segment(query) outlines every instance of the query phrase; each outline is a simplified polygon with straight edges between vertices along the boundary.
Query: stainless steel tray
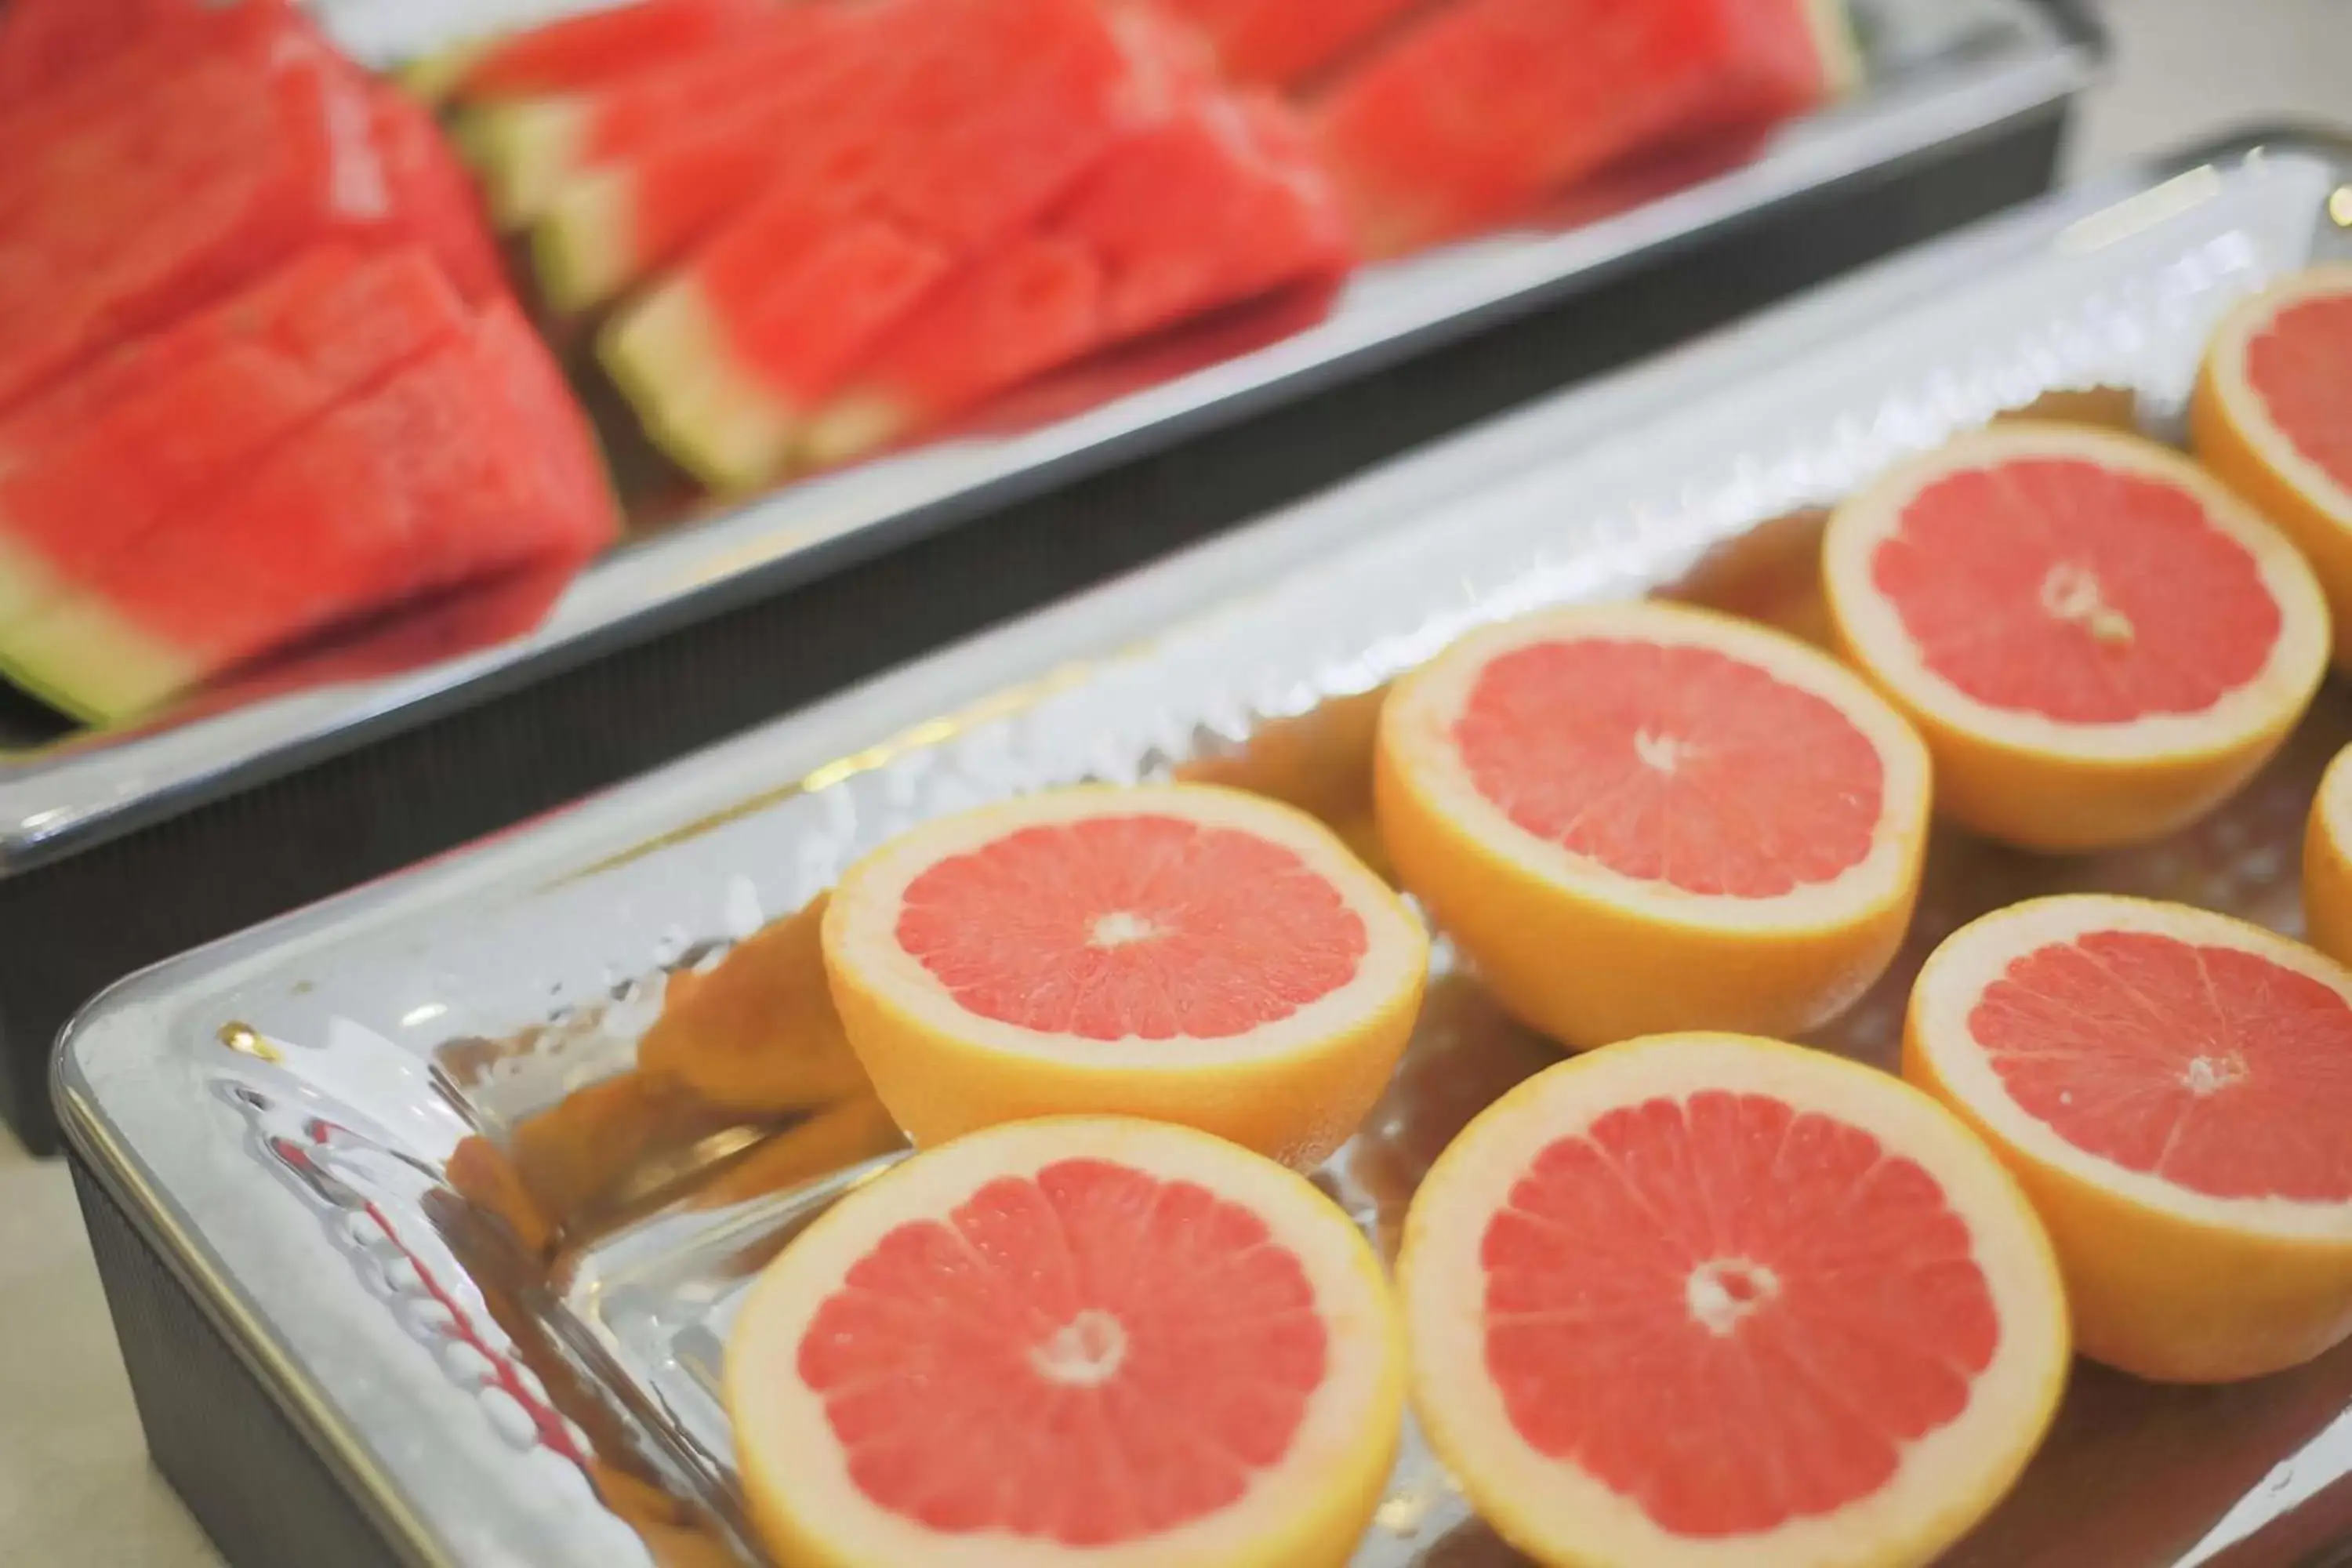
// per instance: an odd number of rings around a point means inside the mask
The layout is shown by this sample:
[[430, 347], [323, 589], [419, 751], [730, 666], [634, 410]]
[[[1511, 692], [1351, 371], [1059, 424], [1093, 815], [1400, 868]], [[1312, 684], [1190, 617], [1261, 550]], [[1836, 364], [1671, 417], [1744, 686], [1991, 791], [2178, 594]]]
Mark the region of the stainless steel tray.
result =
[[[1750, 162], [1581, 227], [1500, 236], [1362, 272], [1317, 325], [1266, 342], [1279, 321], [1236, 320], [1029, 393], [970, 433], [789, 488], [758, 502], [635, 539], [577, 579], [535, 633], [483, 651], [364, 679], [346, 676], [239, 702], [202, 704], [141, 730], [81, 736], [12, 753], [0, 712], [0, 877], [508, 687], [634, 640], [651, 638], [760, 595], [771, 595], [872, 552], [1333, 382], [1588, 284], [1806, 193], [2056, 107], [2087, 81], [2101, 47], [2080, 0], [1855, 0], [1872, 83], [1857, 99], [1780, 133]], [[311, 0], [328, 26], [362, 58], [387, 63], [510, 22], [580, 6], [572, 0]]]
[[[2352, 149], [2283, 135], [2215, 149], [2163, 172], [2053, 198], [1629, 374], [1548, 402], [1021, 624], [907, 668], [559, 817], [151, 971], [111, 991], [68, 1032], [56, 1072], [59, 1110], [78, 1154], [407, 1560], [468, 1563], [678, 1562], [742, 1551], [711, 1369], [747, 1277], [863, 1154], [887, 1158], [890, 1137], [859, 1114], [797, 1122], [743, 1083], [720, 1036], [646, 1037], [683, 973], [709, 973], [755, 931], [780, 986], [761, 1015], [818, 1024], [822, 995], [793, 981], [807, 922], [788, 921], [856, 855], [924, 816], [1040, 784], [1189, 772], [1254, 783], [1344, 823], [1362, 809], [1364, 728], [1381, 684], [1474, 623], [1550, 603], [1670, 584], [1754, 613], [1803, 618], [1807, 513], [1897, 457], [2022, 405], [2172, 426], [2210, 324], [2229, 301], [2315, 255], [2352, 253]], [[2013, 1500], [1954, 1556], [1967, 1564], [2283, 1563], [2352, 1527], [2352, 1345], [2296, 1373], [2229, 1390], [2160, 1390], [2083, 1369], [2054, 1438]], [[2092, 861], [2038, 861], [1939, 839], [1912, 955], [1973, 909], [2045, 885], [2110, 885], [2205, 899], [2293, 925], [2293, 837], [2320, 759], [2352, 734], [2352, 697], [2332, 686], [2297, 745], [2237, 804], [2173, 845]], [[1323, 1173], [1329, 1189], [1386, 1242], [1426, 1161], [1469, 1113], [1549, 1056], [1443, 961], [1429, 1007], [1391, 1097]], [[1511, 1562], [1412, 1442], [1360, 1566]], [[1885, 1060], [1907, 974], [1900, 969], [1824, 1041]]]

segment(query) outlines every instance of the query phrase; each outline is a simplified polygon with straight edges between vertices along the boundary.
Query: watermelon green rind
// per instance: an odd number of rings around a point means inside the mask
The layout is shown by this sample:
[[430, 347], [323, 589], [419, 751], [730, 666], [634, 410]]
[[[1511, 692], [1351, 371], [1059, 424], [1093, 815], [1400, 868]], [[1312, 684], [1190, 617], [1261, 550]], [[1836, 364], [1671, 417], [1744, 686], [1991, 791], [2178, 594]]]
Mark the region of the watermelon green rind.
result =
[[598, 356], [658, 447], [711, 490], [730, 494], [749, 493], [773, 482], [790, 468], [800, 432], [800, 418], [737, 361], [692, 280], [679, 279], [656, 289], [614, 318], [599, 336]]
[[457, 141], [480, 170], [494, 219], [502, 228], [518, 229], [539, 218], [567, 179], [583, 165], [589, 118], [582, 105], [566, 98], [492, 104], [466, 115]]
[[61, 712], [86, 724], [109, 725], [139, 717], [192, 682], [193, 667], [167, 646], [144, 634], [96, 600], [78, 596], [54, 606], [29, 623], [0, 631], [0, 677]]
[[532, 263], [546, 301], [557, 312], [567, 315], [583, 312], [614, 298], [639, 276], [638, 247], [634, 239], [634, 179], [627, 170], [592, 171], [565, 184], [531, 230]]

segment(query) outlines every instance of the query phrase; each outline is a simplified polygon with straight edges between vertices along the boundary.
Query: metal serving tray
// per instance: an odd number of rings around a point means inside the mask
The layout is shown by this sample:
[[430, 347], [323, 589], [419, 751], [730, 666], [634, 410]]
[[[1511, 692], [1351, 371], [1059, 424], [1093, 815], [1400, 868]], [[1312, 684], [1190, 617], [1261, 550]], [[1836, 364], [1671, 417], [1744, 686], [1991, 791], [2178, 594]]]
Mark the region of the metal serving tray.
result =
[[[2352, 253], [2352, 149], [2286, 134], [2212, 149], [2145, 179], [2055, 196], [1632, 373], [1538, 405], [1051, 611], [895, 673], [555, 819], [178, 960], [116, 987], [68, 1032], [55, 1086], [155, 1456], [236, 1561], [292, 1563], [326, 1542], [351, 1563], [698, 1563], [746, 1559], [713, 1375], [731, 1311], [751, 1275], [795, 1226], [895, 1142], [863, 1099], [803, 1120], [762, 1077], [822, 1028], [803, 908], [852, 858], [923, 817], [1042, 784], [1190, 773], [1255, 784], [1349, 825], [1364, 810], [1366, 726], [1382, 684], [1473, 624], [1551, 603], [1665, 586], [1802, 626], [1811, 610], [1808, 517], [1892, 459], [2017, 407], [2173, 428], [2210, 324], [2231, 300], [2313, 257]], [[2234, 1388], [2167, 1391], [2081, 1367], [2054, 1436], [2015, 1494], [1951, 1559], [1972, 1566], [2286, 1564], [2352, 1537], [2352, 1344], [2296, 1373]], [[2172, 844], [2088, 860], [2042, 860], [1939, 837], [1912, 946], [1886, 983], [1819, 1043], [1887, 1061], [1909, 973], [1934, 940], [1979, 909], [2051, 887], [2105, 886], [2197, 899], [2294, 927], [2294, 840], [2320, 763], [2352, 734], [2352, 695], [2332, 685], [2294, 746], [2236, 803]], [[1499, 1015], [1441, 950], [1429, 1006], [1391, 1094], [1321, 1178], [1385, 1246], [1426, 1163], [1472, 1112], [1553, 1053]], [[1359, 1568], [1512, 1562], [1412, 1439]], [[691, 1003], [723, 975], [764, 976], [760, 1050], [745, 1052]], [[233, 1410], [278, 1438], [229, 1440]]]
[[[1778, 133], [1752, 160], [1581, 227], [1498, 236], [1361, 272], [1318, 324], [1267, 342], [1281, 310], [1225, 321], [1025, 394], [971, 431], [630, 541], [579, 577], [533, 634], [479, 652], [367, 679], [338, 676], [242, 701], [208, 700], [140, 730], [53, 739], [0, 695], [0, 878], [386, 733], [787, 588], [921, 535], [1342, 380], [1576, 290], [1824, 188], [2057, 110], [2088, 80], [2102, 47], [2082, 0], [1854, 0], [1871, 83], [1856, 99]], [[327, 26], [362, 58], [387, 65], [503, 26], [582, 7], [583, 0], [310, 0]]]

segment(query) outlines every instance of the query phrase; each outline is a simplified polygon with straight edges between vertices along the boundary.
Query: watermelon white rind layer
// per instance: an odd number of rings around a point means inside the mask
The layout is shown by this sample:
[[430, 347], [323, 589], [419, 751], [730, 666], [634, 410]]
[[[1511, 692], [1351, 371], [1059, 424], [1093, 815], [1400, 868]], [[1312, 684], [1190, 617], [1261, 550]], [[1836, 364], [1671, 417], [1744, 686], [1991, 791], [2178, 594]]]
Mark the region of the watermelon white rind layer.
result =
[[477, 63], [488, 56], [504, 39], [501, 34], [466, 41], [407, 61], [394, 72], [394, 79], [407, 93], [430, 106], [438, 106], [452, 95]]
[[520, 229], [541, 215], [566, 180], [582, 166], [588, 131], [588, 113], [578, 102], [558, 98], [497, 103], [465, 115], [457, 142], [480, 170], [493, 218], [504, 230]]
[[1864, 62], [1853, 30], [1847, 0], [1800, 0], [1820, 61], [1824, 101], [1835, 100], [1850, 94], [1861, 85], [1864, 75]]
[[11, 542], [6, 516], [0, 513], [0, 628], [13, 627], [64, 592], [64, 586], [55, 573], [34, 550]]
[[831, 401], [810, 421], [803, 453], [811, 468], [828, 468], [854, 461], [895, 440], [915, 423], [916, 415], [898, 400], [879, 393], [854, 393]]
[[681, 279], [654, 291], [614, 318], [599, 337], [598, 352], [605, 368], [640, 418], [650, 438], [678, 464], [714, 491], [734, 495], [758, 490], [782, 478], [793, 465], [801, 431], [799, 414], [767, 389], [728, 347], [696, 284]]
[[0, 630], [0, 676], [60, 711], [89, 724], [112, 724], [141, 716], [202, 678], [201, 666], [134, 626], [90, 595], [76, 595], [60, 601], [24, 624]]
[[638, 248], [634, 239], [635, 177], [624, 169], [593, 171], [564, 183], [532, 229], [533, 267], [550, 308], [566, 315], [581, 313], [614, 299], [640, 276]]

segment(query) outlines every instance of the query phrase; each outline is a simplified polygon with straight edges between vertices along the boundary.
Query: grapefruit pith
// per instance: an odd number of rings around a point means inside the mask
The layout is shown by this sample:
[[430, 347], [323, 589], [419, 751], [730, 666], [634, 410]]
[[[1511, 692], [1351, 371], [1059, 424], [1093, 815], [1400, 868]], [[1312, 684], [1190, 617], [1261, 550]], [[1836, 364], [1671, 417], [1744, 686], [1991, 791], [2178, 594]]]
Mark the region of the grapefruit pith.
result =
[[2219, 324], [2208, 350], [2190, 406], [2190, 438], [2198, 458], [2291, 537], [2311, 562], [2326, 593], [2336, 623], [2335, 646], [2337, 664], [2352, 663], [2352, 265], [2337, 264], [2299, 271], [2233, 308]]
[[1901, 718], [1832, 659], [1776, 632], [1685, 606], [1646, 602], [1553, 611], [1475, 632], [1398, 684], [1381, 715], [1374, 795], [1381, 834], [1400, 879], [1468, 954], [1500, 1001], [1524, 1020], [1575, 1048], [1683, 1027], [1794, 1034], [1820, 1026], [1866, 990], [1898, 948], [1916, 896], [1928, 812], [1928, 758]]
[[2311, 699], [2326, 666], [2328, 618], [2316, 582], [2294, 546], [2221, 486], [2178, 454], [2131, 435], [2019, 420], [1965, 436], [1891, 470], [1835, 510], [1823, 539], [1827, 599], [1842, 648], [1919, 729], [1935, 758], [1937, 805], [1965, 828], [2028, 848], [2071, 852], [2141, 842], [2184, 826], [2229, 795], [2274, 752]]
[[2352, 747], [2347, 747], [2331, 761], [2316, 790], [2306, 825], [2302, 864], [2302, 898], [2306, 937], [2312, 945], [2340, 963], [2352, 963]]
[[1927, 961], [1914, 992], [1905, 1036], [1905, 1075], [1959, 1110], [2009, 1163], [2040, 1211], [2061, 1258], [2083, 1353], [2154, 1381], [2215, 1382], [2258, 1375], [2305, 1362], [2352, 1332], [2352, 974], [2317, 952], [2247, 923], [2185, 906], [2084, 894], [2032, 900], [1984, 916], [1948, 939]]
[[985, 1568], [1042, 1563], [1150, 1568], [1340, 1568], [1374, 1512], [1397, 1449], [1403, 1396], [1402, 1346], [1394, 1308], [1374, 1252], [1342, 1211], [1297, 1175], [1234, 1145], [1171, 1124], [1105, 1118], [1054, 1120], [995, 1128], [921, 1154], [849, 1194], [789, 1246], [756, 1285], [730, 1334], [724, 1379], [743, 1486], [761, 1535], [781, 1561], [819, 1568], [886, 1563]]
[[1057, 790], [935, 821], [900, 837], [850, 869], [831, 899], [821, 931], [832, 990], [850, 1040], [884, 1102], [919, 1146], [995, 1123], [1055, 1114], [1129, 1114], [1185, 1123], [1307, 1169], [1338, 1148], [1381, 1095], [1409, 1036], [1426, 979], [1427, 938], [1410, 910], [1323, 826], [1285, 805], [1211, 785]]
[[1398, 1274], [1407, 1326], [1413, 1403], [1426, 1435], [1492, 1526], [1540, 1563], [1580, 1568], [1922, 1563], [1964, 1531], [2007, 1490], [2048, 1427], [2069, 1363], [2064, 1302], [2049, 1244], [2014, 1182], [1955, 1118], [1891, 1076], [1829, 1054], [1735, 1035], [1682, 1035], [1624, 1043], [1552, 1067], [1509, 1092], [1471, 1123], [1426, 1176], [1409, 1215]]

